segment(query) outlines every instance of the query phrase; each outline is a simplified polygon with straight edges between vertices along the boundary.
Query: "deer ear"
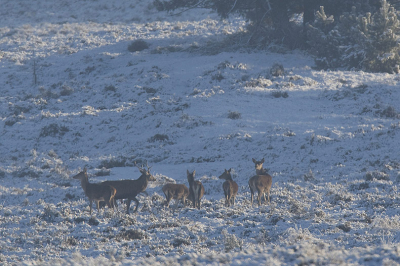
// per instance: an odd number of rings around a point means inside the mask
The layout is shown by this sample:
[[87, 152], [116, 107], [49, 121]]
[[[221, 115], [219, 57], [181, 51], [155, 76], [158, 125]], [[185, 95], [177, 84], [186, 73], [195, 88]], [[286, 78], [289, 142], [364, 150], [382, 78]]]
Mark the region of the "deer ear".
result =
[[253, 163], [256, 163], [256, 161], [253, 157], [252, 159]]
[[84, 167], [83, 172], [86, 173], [87, 171], [87, 169], [88, 168]]
[[232, 169], [231, 167], [228, 171], [230, 173]]
[[263, 164], [265, 160], [264, 161], [264, 157], [261, 161]]

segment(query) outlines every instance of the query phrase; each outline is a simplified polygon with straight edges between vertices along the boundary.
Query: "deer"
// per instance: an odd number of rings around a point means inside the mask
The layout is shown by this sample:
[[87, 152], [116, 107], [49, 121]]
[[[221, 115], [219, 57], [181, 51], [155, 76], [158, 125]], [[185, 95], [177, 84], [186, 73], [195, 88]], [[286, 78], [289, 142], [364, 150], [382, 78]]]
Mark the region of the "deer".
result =
[[116, 188], [117, 192], [115, 195], [114, 199], [127, 199], [127, 209], [126, 213], [129, 214], [130, 204], [132, 200], [135, 201], [136, 205], [134, 212], [137, 212], [139, 204], [139, 200], [135, 197], [140, 193], [145, 191], [148, 185], [148, 181], [156, 181], [155, 177], [151, 175], [150, 170], [152, 168], [147, 165], [147, 170], [142, 167], [137, 166], [135, 161], [134, 165], [140, 170], [141, 175], [138, 179], [134, 180], [127, 180], [105, 181], [100, 184], [112, 186]]
[[81, 179], [81, 186], [89, 200], [90, 212], [90, 216], [92, 213], [92, 202], [95, 201], [96, 203], [98, 213], [99, 211], [99, 201], [105, 201], [109, 208], [114, 208], [114, 198], [116, 194], [117, 190], [113, 186], [99, 183], [90, 183], [88, 179], [87, 168], [85, 167], [82, 172], [78, 173], [77, 175], [73, 176], [73, 179]]
[[193, 202], [194, 209], [195, 207], [196, 209], [196, 205], [198, 209], [200, 209], [200, 203], [201, 199], [203, 196], [205, 191], [204, 187], [200, 181], [198, 181], [194, 180], [195, 173], [195, 169], [191, 174], [187, 169], [187, 177], [189, 184], [189, 194], [188, 199]]
[[175, 209], [177, 209], [178, 204], [179, 200], [181, 200], [185, 208], [186, 204], [185, 201], [186, 199], [189, 195], [189, 190], [186, 185], [182, 184], [173, 184], [169, 183], [171, 184], [165, 184], [162, 188], [163, 193], [165, 194], [166, 198], [165, 206], [169, 207], [169, 204], [172, 198], [173, 199], [175, 200]]
[[232, 168], [228, 169], [230, 170], [224, 170], [224, 173], [219, 176], [219, 179], [223, 179], [226, 180], [223, 184], [223, 189], [225, 197], [225, 206], [229, 207], [232, 203], [233, 206], [235, 204], [235, 200], [238, 190], [238, 184], [232, 179], [231, 172]]
[[264, 158], [260, 161], [256, 161], [254, 158], [252, 159], [255, 164], [256, 171], [256, 175], [250, 178], [249, 182], [248, 182], [251, 193], [251, 205], [253, 205], [253, 199], [255, 191], [259, 192], [258, 193], [258, 206], [262, 205], [261, 204], [261, 198], [262, 194], [264, 197], [264, 201], [266, 201], [265, 194], [266, 192], [268, 195], [268, 203], [270, 203], [270, 191], [272, 184], [272, 178], [262, 166], [264, 162]]

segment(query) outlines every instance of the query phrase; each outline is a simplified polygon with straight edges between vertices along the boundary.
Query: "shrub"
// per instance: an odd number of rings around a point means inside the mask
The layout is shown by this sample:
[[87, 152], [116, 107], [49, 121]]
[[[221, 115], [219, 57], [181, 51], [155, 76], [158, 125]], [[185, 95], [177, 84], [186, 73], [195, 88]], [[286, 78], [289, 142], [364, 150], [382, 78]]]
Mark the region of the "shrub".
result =
[[278, 63], [274, 63], [271, 68], [270, 70], [270, 74], [273, 76], [277, 77], [279, 76], [283, 76], [284, 74], [284, 69], [283, 65]]
[[66, 135], [64, 134], [70, 131], [69, 130], [67, 127], [63, 126], [59, 126], [58, 124], [53, 123], [43, 127], [41, 130], [39, 137], [45, 137], [49, 136], [53, 137]]
[[178, 247], [182, 245], [182, 244], [186, 245], [190, 245], [192, 243], [188, 240], [183, 238], [177, 237], [179, 238], [175, 238], [172, 243], [172, 244], [174, 247]]
[[60, 95], [62, 96], [66, 96], [71, 95], [74, 91], [74, 89], [66, 85], [63, 85], [61, 89]]
[[336, 22], [333, 16], [326, 15], [323, 6], [316, 14], [316, 22], [308, 27], [307, 33], [310, 50], [316, 57], [315, 61], [318, 68], [325, 69], [343, 67], [349, 69], [358, 69], [367, 71], [395, 73], [399, 72], [400, 58], [400, 47], [397, 40], [399, 39], [400, 23], [396, 10], [387, 3], [386, 0], [381, 0], [381, 8], [373, 14], [369, 12], [362, 14], [358, 13], [354, 6], [350, 13], [344, 13]]
[[57, 210], [56, 212], [55, 206], [48, 205], [46, 206], [45, 206], [44, 210], [41, 216], [40, 217], [41, 219], [46, 221], [47, 222], [51, 222], [51, 223], [55, 222], [56, 217], [60, 216], [60, 214]]
[[343, 224], [341, 224], [337, 226], [337, 227], [345, 232], [347, 232], [351, 231], [351, 226], [350, 222], [346, 222]]
[[99, 225], [100, 222], [94, 217], [91, 217], [88, 222], [89, 225], [95, 226]]
[[164, 134], [155, 134], [155, 135], [149, 138], [148, 141], [149, 142], [164, 141], [168, 141], [169, 139], [168, 135]]
[[270, 94], [275, 98], [287, 98], [289, 97], [288, 92], [284, 91], [285, 92], [279, 91], [274, 91]]
[[229, 111], [228, 116], [229, 119], [236, 120], [241, 118], [241, 113], [234, 111]]
[[[121, 156], [119, 157], [112, 157], [112, 158], [101, 161], [100, 166], [99, 164], [98, 168], [103, 169], [109, 169], [115, 167], [124, 167], [127, 161], [127, 158]], [[107, 170], [102, 170], [102, 172], [105, 172]]]
[[107, 91], [116, 92], [117, 88], [113, 85], [106, 85], [104, 90], [107, 92]]
[[140, 230], [128, 229], [130, 230], [123, 231], [121, 232], [117, 235], [117, 239], [132, 240], [141, 240], [146, 238], [146, 236], [144, 232]]
[[238, 240], [236, 236], [232, 234], [232, 235], [228, 233], [226, 229], [223, 229], [222, 231], [222, 235], [223, 235], [225, 251], [228, 252], [238, 247], [240, 248], [241, 246], [241, 241]]
[[389, 175], [383, 172], [375, 171], [371, 172], [367, 172], [365, 177], [366, 181], [373, 181], [374, 179], [379, 180], [384, 180], [388, 181], [390, 180]]
[[381, 111], [376, 112], [382, 117], [391, 118], [400, 118], [400, 115], [393, 106], [388, 106], [387, 108]]
[[139, 39], [134, 41], [128, 46], [128, 50], [131, 52], [141, 51], [149, 48], [149, 45], [143, 40]]
[[315, 179], [314, 173], [313, 173], [311, 169], [310, 168], [309, 172], [303, 175], [305, 181], [314, 181]]

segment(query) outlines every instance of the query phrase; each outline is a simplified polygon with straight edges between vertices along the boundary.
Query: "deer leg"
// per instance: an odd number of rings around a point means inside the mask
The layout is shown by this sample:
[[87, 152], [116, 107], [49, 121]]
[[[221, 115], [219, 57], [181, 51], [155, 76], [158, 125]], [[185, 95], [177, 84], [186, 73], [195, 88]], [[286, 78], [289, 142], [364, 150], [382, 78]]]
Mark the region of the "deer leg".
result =
[[135, 196], [133, 199], [136, 203], [136, 207], [134, 211], [135, 212], [137, 212], [139, 204], [139, 202], [136, 198]]
[[183, 197], [182, 200], [183, 206], [186, 207], [186, 197]]
[[100, 209], [99, 204], [100, 206], [100, 201], [99, 200], [95, 200], [98, 213], [100, 213]]
[[[201, 201], [200, 196], [198, 193], [196, 199], [197, 203], [197, 207], [200, 211], [201, 204]], [[200, 193], [200, 191], [197, 192]]]
[[116, 202], [115, 198], [113, 198], [113, 204], [117, 211], [118, 213], [119, 211], [117, 201]]
[[172, 198], [173, 197], [169, 194], [165, 197], [167, 198], [166, 201], [166, 206], [169, 207], [170, 202]]
[[263, 193], [260, 193], [262, 192], [258, 190], [258, 206], [261, 206], [261, 198]]
[[164, 207], [168, 207], [167, 208], [169, 207], [170, 200], [167, 196], [165, 203], [164, 201]]
[[131, 200], [129, 197], [126, 202], [127, 206], [127, 210], [126, 213], [129, 214], [129, 211]]
[[111, 207], [114, 213], [114, 207], [113, 198], [110, 198], [108, 202], [108, 206], [111, 210]]
[[92, 202], [93, 201], [89, 200], [90, 214], [91, 216], [92, 212]]
[[253, 189], [250, 187], [251, 195], [251, 207], [253, 205], [253, 201], [254, 193]]

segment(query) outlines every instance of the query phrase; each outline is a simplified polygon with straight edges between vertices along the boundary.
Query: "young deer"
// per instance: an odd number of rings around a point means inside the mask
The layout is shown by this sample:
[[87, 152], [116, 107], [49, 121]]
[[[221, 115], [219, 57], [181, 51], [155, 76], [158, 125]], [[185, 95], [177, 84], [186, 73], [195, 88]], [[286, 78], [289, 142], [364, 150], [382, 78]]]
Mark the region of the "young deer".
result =
[[99, 201], [105, 201], [109, 208], [114, 208], [114, 198], [116, 193], [116, 189], [113, 186], [96, 183], [89, 183], [86, 167], [84, 170], [72, 178], [81, 180], [81, 186], [84, 191], [86, 196], [89, 198], [90, 206], [90, 216], [92, 213], [92, 202], [95, 201], [99, 213]]
[[166, 198], [165, 206], [169, 207], [169, 204], [172, 198], [173, 199], [175, 200], [175, 209], [176, 209], [178, 205], [178, 201], [181, 200], [185, 208], [186, 204], [185, 201], [186, 199], [189, 195], [189, 189], [183, 184], [166, 184], [162, 187], [162, 190], [165, 194]]
[[262, 160], [258, 161], [253, 158], [252, 159], [253, 163], [255, 164], [256, 174], [259, 175], [267, 174], [267, 170], [263, 168], [263, 163], [265, 162], [264, 157]]
[[223, 183], [223, 187], [225, 198], [225, 206], [229, 207], [232, 203], [233, 206], [235, 203], [235, 198], [238, 191], [238, 186], [236, 182], [234, 181], [233, 180], [231, 174], [231, 169], [227, 170], [225, 169], [223, 174], [219, 176], [219, 179], [222, 179], [227, 180]]
[[249, 182], [249, 186], [251, 193], [251, 204], [253, 204], [253, 201], [254, 193], [257, 189], [258, 195], [258, 204], [260, 207], [261, 203], [261, 195], [265, 196], [264, 197], [264, 201], [266, 201], [265, 194], [266, 192], [268, 195], [268, 203], [270, 203], [270, 191], [272, 184], [272, 177], [267, 173], [266, 169], [263, 168], [264, 158], [260, 161], [256, 161], [254, 158], [252, 159], [255, 164], [256, 171], [256, 175], [250, 178]]
[[195, 173], [195, 169], [191, 174], [187, 169], [187, 177], [189, 184], [189, 200], [193, 202], [193, 205], [195, 209], [197, 205], [198, 210], [199, 208], [200, 210], [200, 203], [201, 199], [203, 196], [205, 191], [204, 187], [200, 181], [198, 181], [194, 180]]
[[135, 161], [135, 164], [141, 173], [141, 176], [136, 180], [128, 180], [106, 181], [100, 183], [104, 185], [109, 185], [115, 187], [117, 191], [116, 195], [115, 195], [114, 199], [127, 199], [127, 214], [129, 214], [130, 204], [133, 199], [136, 203], [136, 207], [134, 211], [135, 212], [138, 210], [139, 202], [136, 197], [138, 194], [145, 191], [147, 187], [149, 181], [155, 181], [156, 179], [151, 175], [150, 170], [152, 168], [147, 165], [147, 170], [142, 167], [138, 167]]

